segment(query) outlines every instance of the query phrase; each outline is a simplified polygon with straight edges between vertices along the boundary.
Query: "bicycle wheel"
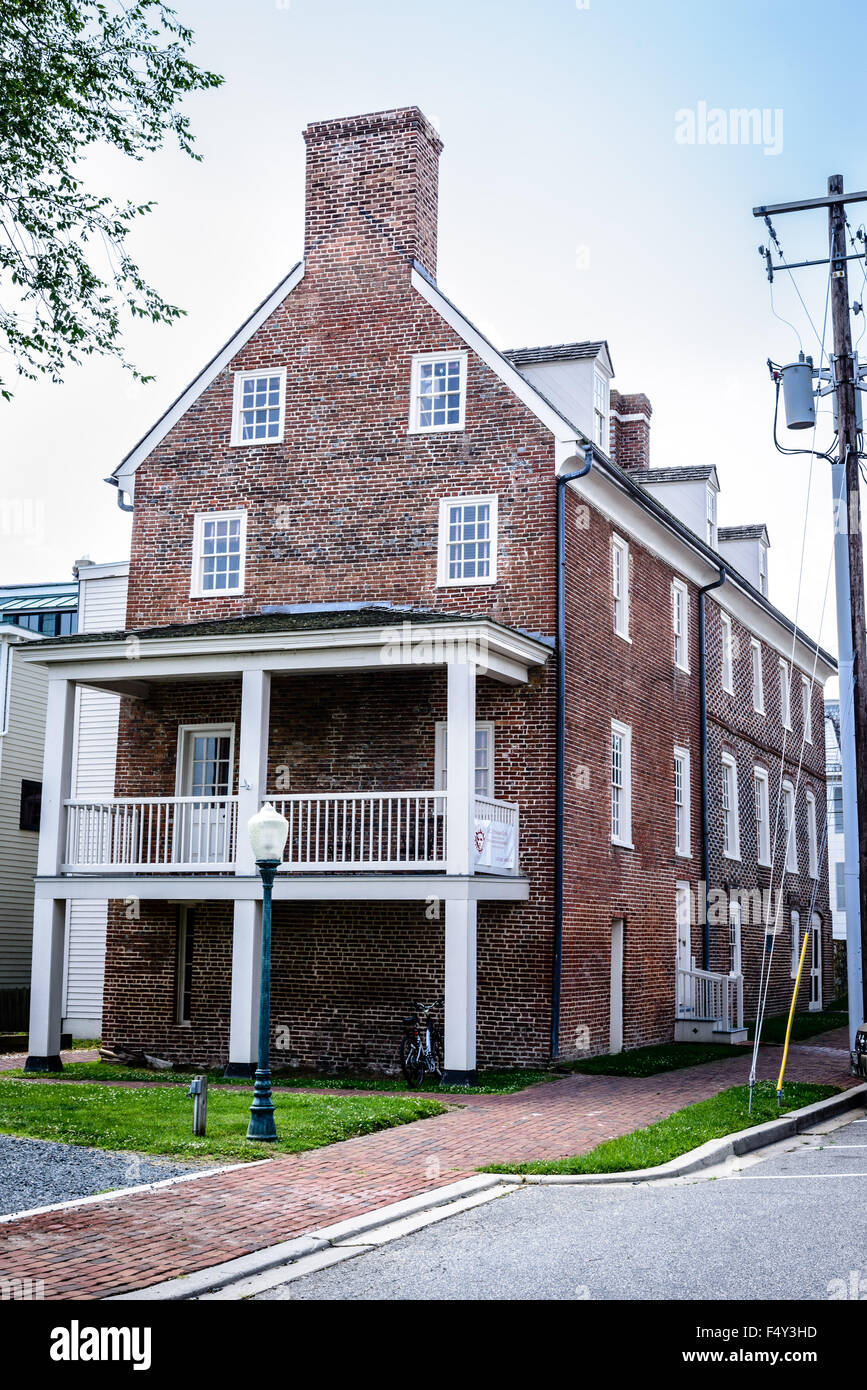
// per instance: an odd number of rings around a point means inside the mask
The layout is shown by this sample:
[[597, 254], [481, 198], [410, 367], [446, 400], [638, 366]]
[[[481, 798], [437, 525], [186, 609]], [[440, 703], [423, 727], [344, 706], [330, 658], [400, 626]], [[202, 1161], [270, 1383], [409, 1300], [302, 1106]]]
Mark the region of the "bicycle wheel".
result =
[[408, 1085], [415, 1087], [419, 1086], [423, 1082], [426, 1068], [420, 1054], [420, 1042], [418, 1038], [405, 1033], [401, 1043], [401, 1071]]
[[444, 1058], [443, 1039], [438, 1029], [432, 1027], [431, 1032], [431, 1052], [434, 1064], [433, 1074], [441, 1078], [444, 1070]]

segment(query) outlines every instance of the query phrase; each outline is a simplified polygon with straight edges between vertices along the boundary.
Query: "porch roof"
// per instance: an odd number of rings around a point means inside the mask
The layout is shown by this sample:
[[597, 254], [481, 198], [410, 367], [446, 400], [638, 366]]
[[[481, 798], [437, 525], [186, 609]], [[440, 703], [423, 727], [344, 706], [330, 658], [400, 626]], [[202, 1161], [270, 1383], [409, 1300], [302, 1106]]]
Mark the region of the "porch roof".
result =
[[256, 669], [302, 672], [329, 669], [377, 669], [390, 666], [424, 669], [470, 658], [482, 673], [510, 684], [526, 683], [529, 668], [545, 664], [553, 648], [553, 639], [506, 626], [493, 618], [395, 607], [389, 604], [277, 606], [249, 615], [144, 628], [79, 634], [38, 642], [39, 662], [50, 667], [53, 675], [139, 697], [147, 693], [141, 683], [150, 679], [184, 679]]

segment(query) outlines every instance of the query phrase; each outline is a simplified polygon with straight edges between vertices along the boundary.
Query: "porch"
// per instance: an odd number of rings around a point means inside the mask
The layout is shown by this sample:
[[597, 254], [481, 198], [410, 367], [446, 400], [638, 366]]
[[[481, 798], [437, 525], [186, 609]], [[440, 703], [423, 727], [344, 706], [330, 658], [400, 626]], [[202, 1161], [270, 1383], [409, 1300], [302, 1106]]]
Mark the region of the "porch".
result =
[[[338, 615], [278, 615], [138, 634], [38, 644], [50, 675], [34, 937], [30, 1069], [54, 1063], [59, 1048], [59, 973], [62, 965], [65, 901], [82, 897], [187, 903], [228, 900], [234, 904], [229, 1065], [246, 1072], [255, 1056], [261, 887], [246, 832], [247, 821], [268, 800], [289, 820], [289, 836], [275, 891], [275, 900], [440, 901], [444, 906], [446, 1067], [456, 1077], [475, 1070], [476, 905], [480, 901], [521, 901], [530, 893], [520, 869], [520, 809], [518, 803], [479, 791], [477, 756], [477, 676], [510, 688], [528, 683], [530, 668], [546, 663], [550, 645], [489, 621], [426, 615], [398, 622], [392, 611], [368, 610]], [[411, 781], [412, 767], [425, 766], [407, 735], [401, 759], [377, 753], [378, 730], [386, 740], [389, 720], [378, 715], [367, 726], [366, 762], [351, 769], [364, 791], [340, 786], [333, 759], [317, 761], [317, 749], [300, 748], [293, 772], [308, 788], [284, 790], [276, 773], [272, 683], [304, 677], [313, 692], [324, 681], [359, 679], [386, 690], [393, 677], [440, 671], [444, 674], [438, 744], [448, 748], [448, 777], [443, 753], [437, 780]], [[119, 795], [94, 799], [72, 795], [71, 762], [76, 686], [82, 684], [119, 693], [147, 715], [166, 688], [187, 692], [170, 709], [196, 713], [199, 690], [205, 707], [216, 686], [231, 687], [238, 711], [222, 744], [216, 736], [204, 751], [177, 738], [176, 757], [169, 735], [203, 726], [162, 723], [150, 736], [144, 715], [135, 726], [145, 731], [125, 749], [125, 778], [142, 783], [152, 745], [159, 768], [154, 795]], [[282, 698], [278, 703], [285, 729], [304, 708]], [[389, 788], [385, 773], [399, 762], [398, 775]], [[176, 781], [173, 796], [165, 786], [169, 772]]]

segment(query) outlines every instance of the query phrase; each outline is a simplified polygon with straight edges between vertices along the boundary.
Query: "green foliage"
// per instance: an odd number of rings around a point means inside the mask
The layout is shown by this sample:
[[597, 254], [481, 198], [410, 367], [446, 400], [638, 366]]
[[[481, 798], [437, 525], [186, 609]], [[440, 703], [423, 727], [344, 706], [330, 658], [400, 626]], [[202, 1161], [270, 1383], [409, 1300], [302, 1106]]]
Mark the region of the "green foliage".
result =
[[[38, 1078], [102, 1082], [123, 1081], [147, 1082], [164, 1085], [186, 1083], [201, 1072], [185, 1071], [160, 1071], [99, 1062], [66, 1064], [62, 1073], [25, 1074], [22, 1069], [11, 1070], [4, 1075], [16, 1078], [26, 1078], [38, 1084]], [[272, 1079], [274, 1087], [306, 1089], [405, 1092], [411, 1090], [401, 1076], [328, 1074], [287, 1072], [273, 1072]], [[533, 1084], [558, 1079], [551, 1071], [526, 1070], [516, 1068], [480, 1072], [477, 1085], [471, 1087], [441, 1086], [432, 1081], [414, 1089], [435, 1094], [508, 1094], [520, 1091]], [[211, 1084], [248, 1086], [249, 1082], [242, 1078], [225, 1078], [221, 1069], [209, 1072]]]
[[[792, 1022], [791, 1041], [796, 1042], [846, 1025], [848, 1017], [845, 1012], [819, 1011], [815, 1012], [796, 1013]], [[788, 1017], [788, 1013], [763, 1019], [761, 1040], [763, 1044], [780, 1044], [784, 1042]], [[753, 1042], [755, 1035], [755, 1021], [748, 1026], [749, 1039]]]
[[[184, 153], [197, 160], [190, 126], [178, 103], [188, 93], [221, 85], [221, 76], [198, 68], [186, 57], [193, 35], [160, 0], [0, 0], [0, 341], [20, 374], [33, 379], [42, 372], [60, 381], [64, 368], [93, 353], [113, 356], [141, 380], [147, 380], [126, 360], [121, 341], [121, 312], [158, 322], [173, 322], [183, 311], [167, 302], [146, 281], [126, 247], [130, 227], [154, 205], [119, 202], [86, 186], [82, 165], [94, 147], [110, 147], [137, 161], [174, 138]], [[0, 394], [9, 399], [10, 388], [0, 380]]]
[[769, 1121], [789, 1111], [819, 1101], [837, 1093], [838, 1087], [793, 1083], [785, 1085], [782, 1103], [778, 1109], [774, 1082], [759, 1082], [754, 1091], [752, 1113], [748, 1110], [749, 1086], [731, 1087], [708, 1099], [688, 1106], [647, 1127], [604, 1142], [588, 1153], [559, 1160], [510, 1164], [506, 1162], [485, 1167], [484, 1171], [555, 1175], [568, 1174], [623, 1172], [658, 1166], [711, 1140]]
[[206, 1136], [192, 1136], [192, 1102], [182, 1086], [123, 1088], [107, 1085], [43, 1085], [0, 1079], [0, 1133], [115, 1150], [207, 1160], [258, 1160], [275, 1153], [299, 1152], [441, 1113], [444, 1108], [432, 1099], [405, 1096], [373, 1097], [275, 1093], [274, 1097], [278, 1142], [265, 1144], [245, 1140], [252, 1087], [209, 1091]]
[[672, 1043], [644, 1047], [612, 1055], [602, 1055], [582, 1061], [564, 1064], [569, 1070], [592, 1074], [644, 1077], [714, 1061], [721, 1061], [734, 1056], [745, 1056], [744, 1048], [738, 1045], [690, 1043]]

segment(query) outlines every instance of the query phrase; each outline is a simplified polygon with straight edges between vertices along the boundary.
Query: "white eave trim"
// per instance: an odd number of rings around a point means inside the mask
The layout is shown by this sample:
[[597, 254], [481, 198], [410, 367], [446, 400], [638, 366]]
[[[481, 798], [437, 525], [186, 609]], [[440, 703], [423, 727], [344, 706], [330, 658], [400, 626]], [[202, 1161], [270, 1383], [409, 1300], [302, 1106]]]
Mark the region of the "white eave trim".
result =
[[39, 643], [40, 664], [50, 665], [53, 675], [86, 683], [138, 681], [175, 675], [249, 669], [294, 670], [334, 669], [352, 666], [363, 669], [430, 668], [461, 658], [461, 652], [478, 651], [482, 672], [508, 683], [526, 683], [530, 668], [545, 664], [553, 650], [549, 644], [485, 620], [427, 624], [422, 620], [414, 623], [397, 614], [385, 614], [382, 627], [352, 628], [140, 638], [131, 653], [131, 638], [52, 645], [45, 641]]
[[552, 434], [557, 442], [568, 446], [570, 457], [576, 453], [576, 445], [580, 448], [592, 441], [583, 437], [576, 427], [558, 412], [505, 357], [500, 354], [493, 346], [428, 279], [414, 265], [411, 272], [412, 286], [473, 351]]
[[301, 260], [261, 304], [171, 406], [114, 471], [113, 476], [119, 489], [132, 500], [134, 496], [134, 479], [137, 468], [161, 442], [191, 407], [303, 278], [305, 266]]

